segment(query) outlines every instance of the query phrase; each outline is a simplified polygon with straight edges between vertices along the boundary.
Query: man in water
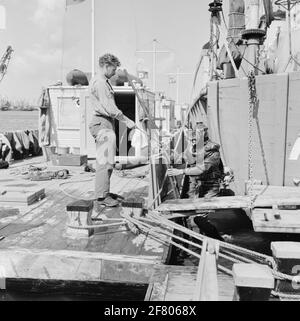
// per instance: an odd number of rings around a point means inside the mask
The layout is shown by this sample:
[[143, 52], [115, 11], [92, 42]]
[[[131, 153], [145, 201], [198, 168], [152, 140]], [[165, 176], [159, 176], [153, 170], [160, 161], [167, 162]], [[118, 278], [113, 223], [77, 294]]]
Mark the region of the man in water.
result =
[[96, 168], [95, 193], [98, 204], [108, 207], [115, 207], [119, 205], [119, 203], [110, 192], [110, 181], [115, 161], [116, 151], [116, 145], [115, 122], [117, 120], [125, 123], [128, 128], [131, 129], [135, 128], [135, 123], [124, 115], [118, 108], [116, 105], [114, 97], [114, 91], [109, 81], [116, 73], [117, 69], [121, 64], [118, 58], [111, 54], [106, 54], [99, 59], [100, 72], [90, 81], [90, 99], [94, 112], [92, 120], [89, 127], [91, 133], [95, 139], [96, 143]]

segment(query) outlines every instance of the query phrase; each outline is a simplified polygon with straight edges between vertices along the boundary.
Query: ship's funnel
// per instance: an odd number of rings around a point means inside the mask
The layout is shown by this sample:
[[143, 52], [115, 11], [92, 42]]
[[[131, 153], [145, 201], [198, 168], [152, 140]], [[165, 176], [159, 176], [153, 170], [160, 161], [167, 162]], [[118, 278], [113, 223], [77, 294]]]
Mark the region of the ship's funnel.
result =
[[229, 15], [228, 34], [227, 39], [230, 43], [233, 39], [236, 45], [241, 39], [241, 34], [245, 29], [245, 7], [244, 0], [230, 0], [229, 5]]
[[[246, 29], [242, 33], [242, 38], [246, 44], [246, 48], [243, 61], [241, 67], [244, 73], [248, 74], [251, 71], [258, 75], [258, 68], [259, 59], [258, 55], [260, 47], [263, 43], [264, 39], [266, 35], [266, 31], [262, 29], [259, 29], [260, 19], [260, 0], [248, 0], [247, 3], [248, 5], [246, 9], [247, 19], [246, 25]], [[245, 76], [245, 74], [242, 75]]]

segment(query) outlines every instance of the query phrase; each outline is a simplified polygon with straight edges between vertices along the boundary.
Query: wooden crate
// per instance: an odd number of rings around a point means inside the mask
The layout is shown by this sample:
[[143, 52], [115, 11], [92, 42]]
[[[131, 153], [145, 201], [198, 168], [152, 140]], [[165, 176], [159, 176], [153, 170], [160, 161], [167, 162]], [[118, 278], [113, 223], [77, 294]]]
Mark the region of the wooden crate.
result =
[[71, 155], [59, 155], [57, 156], [58, 166], [81, 166], [88, 163], [88, 156], [86, 155], [73, 155], [69, 154]]

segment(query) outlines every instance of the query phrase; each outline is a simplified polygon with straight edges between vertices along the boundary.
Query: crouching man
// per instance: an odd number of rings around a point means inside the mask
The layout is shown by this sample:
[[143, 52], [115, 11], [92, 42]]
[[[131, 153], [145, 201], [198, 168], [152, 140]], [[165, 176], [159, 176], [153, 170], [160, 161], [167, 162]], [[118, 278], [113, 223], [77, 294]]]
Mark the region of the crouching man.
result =
[[[209, 139], [207, 127], [203, 125], [201, 129], [203, 131], [203, 135], [194, 139], [190, 149], [187, 150], [185, 154], [185, 158], [191, 166], [186, 169], [168, 169], [168, 175], [171, 176], [186, 175], [189, 182], [189, 188], [188, 195], [190, 199], [203, 197], [207, 198], [218, 197], [220, 194], [220, 184], [224, 176], [224, 169], [220, 154], [220, 145], [214, 143]], [[217, 239], [223, 241], [224, 240], [214, 225], [209, 220], [209, 213], [205, 212], [198, 216], [194, 220], [195, 224], [199, 227], [200, 232], [211, 238]], [[204, 142], [198, 141], [204, 137]]]

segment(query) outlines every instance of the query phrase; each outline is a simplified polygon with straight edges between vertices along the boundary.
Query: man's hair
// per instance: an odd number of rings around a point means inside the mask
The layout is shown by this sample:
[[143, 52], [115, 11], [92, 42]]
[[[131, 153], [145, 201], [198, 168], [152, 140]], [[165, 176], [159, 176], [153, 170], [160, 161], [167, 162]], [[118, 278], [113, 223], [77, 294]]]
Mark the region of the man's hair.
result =
[[105, 65], [109, 65], [117, 67], [120, 67], [121, 65], [120, 60], [115, 56], [111, 54], [105, 54], [99, 58], [99, 63], [100, 67], [103, 67]]

